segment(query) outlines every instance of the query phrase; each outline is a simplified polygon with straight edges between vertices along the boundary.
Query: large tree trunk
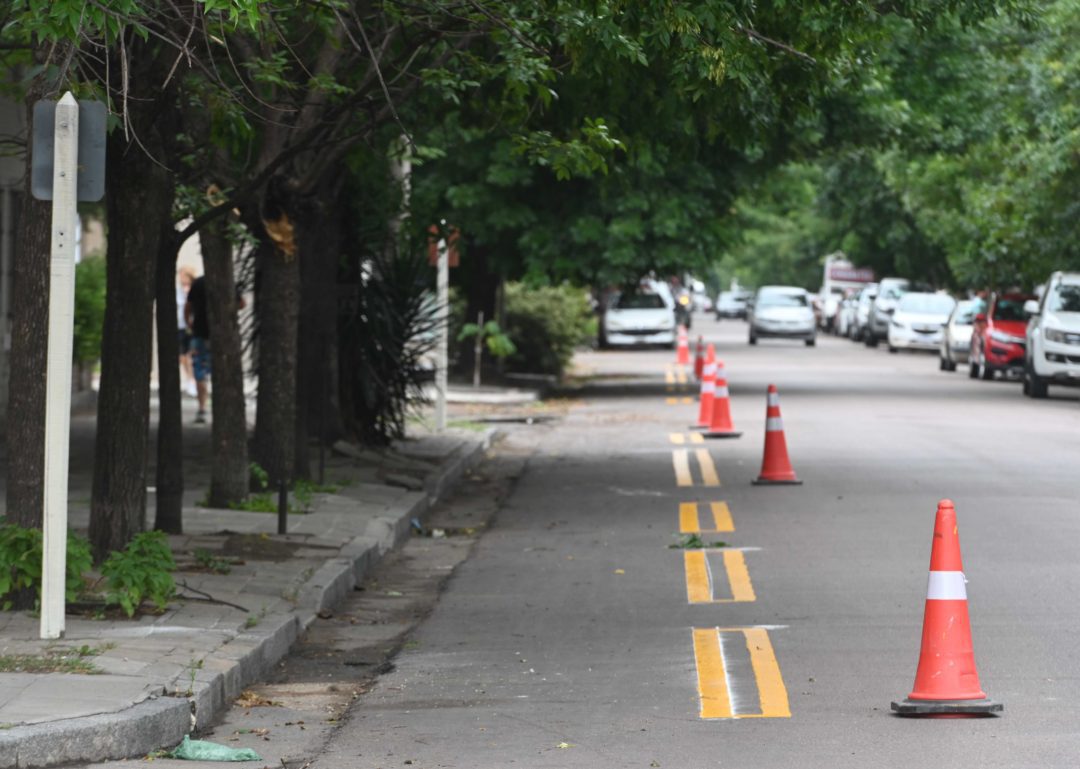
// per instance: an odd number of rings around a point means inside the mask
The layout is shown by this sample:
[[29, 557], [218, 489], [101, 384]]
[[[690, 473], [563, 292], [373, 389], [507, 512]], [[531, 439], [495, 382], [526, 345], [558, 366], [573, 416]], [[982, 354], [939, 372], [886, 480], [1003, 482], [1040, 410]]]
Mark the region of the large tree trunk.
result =
[[[27, 527], [41, 528], [43, 515], [45, 393], [46, 375], [51, 233], [51, 203], [33, 199], [30, 190], [31, 147], [28, 143], [26, 173], [17, 242], [13, 257], [11, 346], [9, 364], [9, 395], [7, 413], [7, 444], [6, 517], [8, 521]], [[33, 104], [47, 96], [52, 78], [46, 69], [31, 80], [25, 99], [27, 135], [33, 135]], [[54, 60], [64, 59], [68, 47], [65, 43], [55, 49]], [[43, 47], [35, 53], [35, 62], [44, 64]]]
[[259, 342], [258, 353], [258, 386], [256, 424], [252, 445], [252, 459], [266, 471], [273, 486], [290, 479], [295, 459], [294, 450], [296, 419], [297, 337], [299, 294], [299, 267], [296, 255], [289, 256], [264, 239], [258, 248], [259, 290], [256, 300]]
[[225, 223], [219, 219], [202, 229], [200, 235], [204, 263], [210, 333], [212, 397], [212, 468], [208, 500], [211, 507], [225, 508], [246, 498], [248, 490], [247, 430], [243, 384], [242, 350], [231, 245], [224, 231]]
[[342, 246], [342, 216], [339, 202], [340, 184], [336, 184], [319, 194], [320, 204], [310, 222], [300, 229], [300, 248], [305, 257], [300, 264], [301, 297], [298, 339], [297, 428], [296, 460], [294, 470], [296, 477], [307, 477], [309, 473], [308, 438], [315, 437], [323, 444], [329, 445], [344, 435], [337, 384], [337, 275]]
[[157, 448], [155, 529], [171, 533], [182, 533], [183, 462], [179, 348], [175, 281], [178, 250], [174, 227], [170, 217], [161, 222], [162, 232], [157, 254], [156, 284], [156, 316], [158, 350], [159, 416]]
[[145, 525], [146, 477], [154, 274], [163, 218], [170, 218], [171, 180], [167, 171], [146, 154], [161, 155], [161, 142], [157, 127], [141, 130], [142, 147], [134, 142], [127, 143], [119, 130], [108, 139], [107, 154], [108, 193], [106, 197], [109, 229], [106, 308], [103, 336], [101, 380], [89, 533], [95, 556], [100, 559], [113, 550], [122, 549]]

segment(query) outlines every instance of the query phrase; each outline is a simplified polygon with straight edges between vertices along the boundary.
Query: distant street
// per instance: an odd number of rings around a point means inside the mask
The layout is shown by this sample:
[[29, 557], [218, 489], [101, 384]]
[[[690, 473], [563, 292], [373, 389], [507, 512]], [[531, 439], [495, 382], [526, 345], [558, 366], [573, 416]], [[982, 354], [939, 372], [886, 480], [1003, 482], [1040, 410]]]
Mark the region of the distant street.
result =
[[[598, 352], [579, 355], [578, 368], [591, 377], [563, 421], [521, 429], [541, 431], [539, 447], [501, 512], [389, 673], [357, 703], [316, 769], [375, 767], [930, 767], [1074, 767], [1077, 761], [1080, 595], [1080, 515], [1076, 496], [1080, 467], [1080, 410], [1075, 392], [1054, 389], [1048, 402], [1023, 398], [1018, 382], [975, 382], [962, 373], [940, 373], [933, 355], [893, 354], [821, 335], [816, 348], [775, 340], [748, 347], [742, 321], [715, 322], [698, 313], [691, 334], [716, 343], [727, 370], [738, 440], [696, 443], [688, 427], [697, 415], [692, 379], [684, 385], [670, 350]], [[935, 506], [943, 496], [956, 501], [979, 673], [985, 692], [1006, 705], [1002, 718], [918, 722], [891, 716], [888, 704], [910, 692], [917, 663]], [[762, 456], [766, 386], [777, 384], [790, 456], [802, 487], [752, 487]], [[681, 529], [734, 548], [708, 553], [672, 549]]]

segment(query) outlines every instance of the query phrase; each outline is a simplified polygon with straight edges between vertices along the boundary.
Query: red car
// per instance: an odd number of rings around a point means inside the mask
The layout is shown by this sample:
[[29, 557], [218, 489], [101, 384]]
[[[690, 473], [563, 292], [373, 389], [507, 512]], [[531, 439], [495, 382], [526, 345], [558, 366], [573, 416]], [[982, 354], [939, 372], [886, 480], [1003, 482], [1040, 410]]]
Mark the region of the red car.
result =
[[988, 310], [975, 314], [969, 363], [969, 377], [992, 380], [996, 372], [1016, 371], [1022, 373], [1025, 356], [1025, 336], [1028, 317], [1023, 308], [1025, 301], [1038, 298], [1031, 294], [1006, 293], [993, 295]]

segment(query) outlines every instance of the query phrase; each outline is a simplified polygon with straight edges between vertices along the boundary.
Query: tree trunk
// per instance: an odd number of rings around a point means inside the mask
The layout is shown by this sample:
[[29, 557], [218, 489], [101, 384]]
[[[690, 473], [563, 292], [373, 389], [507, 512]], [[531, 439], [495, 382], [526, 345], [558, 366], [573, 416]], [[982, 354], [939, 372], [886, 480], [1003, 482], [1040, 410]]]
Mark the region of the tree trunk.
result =
[[212, 397], [212, 467], [208, 500], [211, 507], [225, 508], [246, 498], [248, 490], [247, 428], [243, 382], [242, 346], [237, 313], [238, 309], [233, 268], [232, 247], [225, 233], [225, 223], [219, 218], [199, 232], [204, 263], [210, 333]]
[[106, 307], [102, 347], [102, 365], [89, 534], [96, 558], [104, 558], [110, 551], [121, 549], [145, 526], [146, 474], [151, 356], [151, 327], [155, 264], [161, 235], [160, 218], [170, 219], [171, 180], [167, 171], [147, 155], [147, 150], [160, 158], [160, 137], [156, 127], [142, 130], [141, 138], [146, 150], [133, 142], [127, 145], [121, 131], [113, 132], [107, 143], [107, 200], [108, 231]]
[[179, 349], [175, 279], [178, 250], [174, 227], [170, 218], [166, 218], [162, 223], [156, 270], [156, 307], [159, 383], [159, 418], [157, 442], [155, 529], [171, 533], [182, 533], [183, 456]]
[[308, 477], [310, 473], [308, 445], [310, 436], [327, 445], [344, 436], [339, 401], [335, 359], [338, 347], [337, 332], [337, 274], [342, 245], [342, 218], [337, 196], [340, 191], [340, 183], [333, 189], [324, 189], [318, 199], [323, 203], [317, 208], [311, 223], [300, 229], [300, 248], [305, 257], [300, 264], [301, 299], [298, 332], [297, 432], [296, 460], [294, 470], [296, 477]]
[[[13, 278], [11, 294], [11, 346], [9, 362], [9, 396], [7, 412], [7, 443], [6, 518], [11, 522], [28, 527], [41, 528], [43, 518], [44, 448], [48, 311], [49, 297], [51, 233], [51, 203], [33, 199], [30, 190], [31, 147], [28, 142], [26, 172], [17, 240], [12, 263]], [[31, 80], [25, 99], [27, 135], [33, 135], [33, 104], [47, 96], [51, 77], [43, 72]], [[68, 46], [62, 45], [56, 56], [62, 59]], [[44, 56], [34, 55], [39, 64], [44, 61]]]
[[289, 481], [295, 460], [294, 449], [296, 418], [297, 336], [299, 293], [299, 267], [296, 255], [290, 257], [264, 239], [259, 247], [258, 259], [260, 284], [256, 302], [259, 337], [257, 415], [252, 447], [252, 460], [265, 470], [273, 488], [281, 481]]

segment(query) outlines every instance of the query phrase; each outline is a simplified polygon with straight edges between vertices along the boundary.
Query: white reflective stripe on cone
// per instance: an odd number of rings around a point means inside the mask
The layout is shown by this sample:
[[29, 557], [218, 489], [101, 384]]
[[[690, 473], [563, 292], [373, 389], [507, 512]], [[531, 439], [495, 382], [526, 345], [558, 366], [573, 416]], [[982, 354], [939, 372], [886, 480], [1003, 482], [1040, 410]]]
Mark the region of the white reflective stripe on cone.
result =
[[782, 417], [768, 417], [766, 425], [766, 431], [782, 431], [783, 429]]
[[715, 377], [718, 379], [726, 378], [725, 370], [723, 366], [718, 366], [715, 373]]
[[715, 383], [711, 381], [704, 381], [702, 387], [702, 393], [710, 393], [715, 392]]
[[966, 579], [962, 571], [929, 571], [927, 599], [946, 600], [967, 600]]
[[767, 393], [767, 406], [772, 407], [779, 407], [779, 398], [778, 393]]
[[703, 376], [715, 375], [716, 369], [715, 363], [710, 363], [704, 365], [703, 372]]
[[716, 388], [716, 395], [719, 397], [725, 397], [725, 398], [729, 397], [729, 392], [727, 386], [723, 386]]

